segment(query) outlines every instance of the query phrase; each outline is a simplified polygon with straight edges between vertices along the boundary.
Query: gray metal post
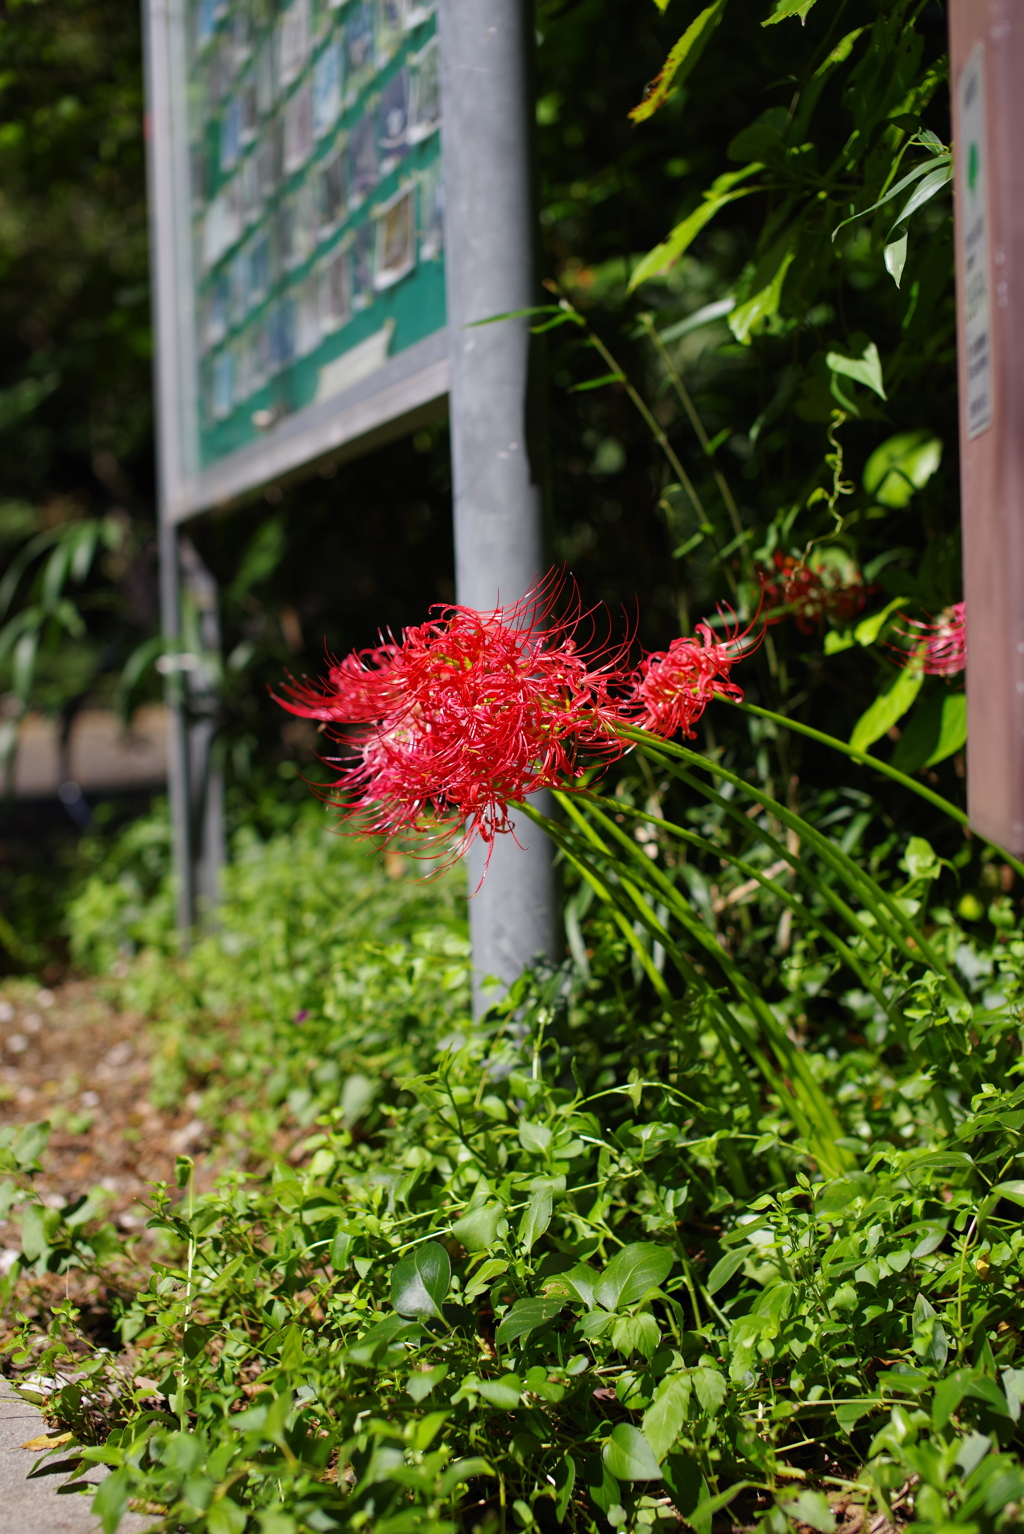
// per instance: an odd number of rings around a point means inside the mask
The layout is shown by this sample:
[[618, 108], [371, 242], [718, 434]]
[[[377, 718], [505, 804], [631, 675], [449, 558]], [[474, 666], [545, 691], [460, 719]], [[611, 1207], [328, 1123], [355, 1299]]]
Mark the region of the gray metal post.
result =
[[[182, 932], [190, 932], [195, 920], [195, 882], [190, 829], [190, 772], [187, 723], [182, 672], [176, 667], [167, 670], [165, 681], [165, 703], [168, 719], [168, 790], [172, 837], [172, 858], [177, 890], [177, 925]], [[159, 529], [161, 616], [163, 636], [171, 649], [180, 638], [180, 598], [177, 530], [164, 518]]]
[[181, 537], [179, 547], [182, 592], [188, 603], [186, 638], [192, 653], [183, 688], [188, 710], [186, 728], [189, 764], [191, 858], [197, 916], [209, 915], [220, 900], [220, 876], [226, 860], [223, 772], [216, 740], [219, 707], [218, 684], [221, 667], [221, 646], [217, 583], [189, 538]]
[[[534, 263], [534, 211], [531, 198], [527, 72], [529, 15], [521, 0], [440, 0], [439, 19], [442, 87], [447, 302], [451, 341], [450, 404], [457, 598], [465, 605], [484, 610], [519, 600], [544, 572], [541, 498], [527, 452], [526, 423], [529, 323], [525, 318], [467, 330], [472, 323], [536, 303]], [[520, 829], [521, 848], [508, 836], [495, 844], [487, 879], [470, 903], [475, 1012], [485, 1007], [480, 983], [489, 975], [509, 984], [538, 954], [554, 954], [554, 905], [551, 843], [527, 821]], [[478, 845], [469, 858], [470, 889], [475, 890], [483, 869], [484, 849]]]

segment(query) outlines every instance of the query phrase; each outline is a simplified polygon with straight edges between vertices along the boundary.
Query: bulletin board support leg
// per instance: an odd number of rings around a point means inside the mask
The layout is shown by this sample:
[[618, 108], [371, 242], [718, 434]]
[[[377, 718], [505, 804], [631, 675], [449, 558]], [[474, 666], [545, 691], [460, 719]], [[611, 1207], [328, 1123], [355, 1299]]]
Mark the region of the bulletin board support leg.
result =
[[195, 922], [195, 872], [192, 852], [190, 775], [188, 728], [183, 674], [174, 661], [180, 648], [181, 623], [178, 531], [168, 520], [162, 519], [160, 529], [160, 583], [162, 627], [169, 664], [166, 674], [165, 695], [168, 723], [168, 786], [172, 841], [172, 864], [176, 887], [176, 913], [178, 929], [185, 935], [191, 931]]

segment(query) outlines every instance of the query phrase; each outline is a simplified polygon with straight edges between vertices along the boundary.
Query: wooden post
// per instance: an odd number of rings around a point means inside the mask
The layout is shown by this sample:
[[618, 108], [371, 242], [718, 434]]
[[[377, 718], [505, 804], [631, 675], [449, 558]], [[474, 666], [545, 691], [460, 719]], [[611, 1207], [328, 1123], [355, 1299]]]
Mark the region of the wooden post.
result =
[[952, 0], [950, 11], [950, 56], [955, 164], [955, 212], [964, 588], [967, 621], [968, 801], [970, 824], [979, 834], [1017, 854], [1024, 852], [1024, 159], [1020, 147], [1024, 131], [1024, 11], [1016, 0]]

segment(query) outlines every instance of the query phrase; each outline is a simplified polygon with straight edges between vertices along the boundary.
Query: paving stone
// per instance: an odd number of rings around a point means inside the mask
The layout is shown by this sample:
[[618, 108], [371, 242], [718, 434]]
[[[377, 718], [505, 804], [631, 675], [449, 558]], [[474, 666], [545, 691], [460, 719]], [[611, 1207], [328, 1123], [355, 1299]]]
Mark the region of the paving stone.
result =
[[[47, 1432], [47, 1425], [39, 1410], [21, 1398], [6, 1379], [0, 1378], [0, 1526], [5, 1534], [102, 1534], [101, 1525], [90, 1510], [91, 1496], [80, 1491], [85, 1485], [94, 1485], [107, 1473], [103, 1467], [89, 1467], [86, 1476], [76, 1475], [74, 1462], [60, 1457], [45, 1458], [43, 1454], [21, 1447], [28, 1441]], [[141, 1534], [153, 1526], [153, 1520], [137, 1514], [125, 1513], [117, 1534]]]

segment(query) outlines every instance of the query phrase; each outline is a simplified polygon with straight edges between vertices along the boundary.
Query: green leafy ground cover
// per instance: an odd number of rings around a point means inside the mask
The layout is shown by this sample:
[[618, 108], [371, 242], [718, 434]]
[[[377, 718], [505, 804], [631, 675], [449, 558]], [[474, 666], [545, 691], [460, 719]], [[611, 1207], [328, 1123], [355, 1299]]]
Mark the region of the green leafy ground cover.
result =
[[[870, 951], [910, 1032], [904, 1037], [836, 953], [805, 927], [786, 962], [769, 976], [760, 959], [784, 906], [767, 884], [734, 900], [747, 931], [720, 935], [761, 987], [836, 1119], [827, 1165], [818, 1128], [801, 1129], [793, 1078], [767, 1079], [715, 1017], [727, 987], [658, 988], [666, 957], [567, 872], [573, 959], [559, 970], [528, 975], [479, 1026], [470, 1022], [458, 875], [423, 884], [415, 867], [385, 869], [312, 816], [276, 839], [240, 845], [219, 929], [181, 959], [152, 907], [147, 947], [114, 960], [121, 996], [153, 1018], [167, 1095], [198, 1087], [228, 1168], [214, 1191], [199, 1195], [186, 1157], [175, 1188], [154, 1189], [151, 1221], [163, 1237], [157, 1261], [133, 1263], [84, 1209], [44, 1209], [30, 1194], [44, 1132], [5, 1132], [6, 1200], [22, 1207], [23, 1261], [7, 1279], [14, 1297], [39, 1274], [73, 1265], [118, 1273], [120, 1351], [85, 1346], [70, 1306], [57, 1305], [46, 1341], [26, 1327], [11, 1362], [36, 1374], [77, 1373], [50, 1401], [93, 1457], [114, 1465], [97, 1504], [109, 1530], [131, 1501], [163, 1528], [201, 1531], [599, 1529], [763, 1523], [775, 1534], [799, 1523], [829, 1534], [851, 1506], [926, 1530], [1007, 1527], [1024, 1492], [1019, 1431], [1024, 1369], [1018, 1366], [1024, 1088], [1019, 1085], [1024, 940], [1009, 902], [996, 894], [984, 925], [956, 916], [958, 877], [919, 837], [874, 844], [879, 887], [918, 913], [939, 970], [887, 947]], [[722, 875], [731, 817], [692, 799], [676, 808], [716, 846], [721, 891], [737, 891], [742, 868]], [[112, 922], [98, 880], [72, 912], [82, 954]], [[642, 860], [697, 890], [701, 863], [654, 859], [633, 839]], [[730, 1002], [751, 1047], [759, 1020]], [[615, 796], [625, 818], [639, 785], [625, 780]]]

